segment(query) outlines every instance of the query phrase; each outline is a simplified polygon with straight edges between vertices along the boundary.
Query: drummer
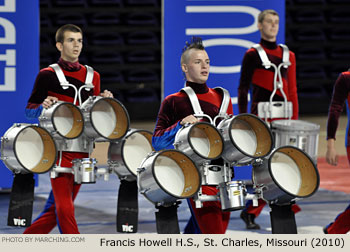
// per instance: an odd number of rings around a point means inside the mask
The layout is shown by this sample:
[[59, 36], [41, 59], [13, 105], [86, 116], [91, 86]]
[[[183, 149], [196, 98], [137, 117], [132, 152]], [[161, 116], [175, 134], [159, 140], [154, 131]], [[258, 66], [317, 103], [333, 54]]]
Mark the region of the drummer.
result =
[[[202, 43], [201, 38], [192, 38], [191, 44], [187, 43], [181, 56], [181, 67], [186, 79], [186, 86], [191, 87], [197, 95], [202, 111], [213, 119], [218, 113], [220, 109], [222, 98], [222, 94], [218, 91], [208, 87], [207, 84], [209, 73], [210, 62], [209, 57]], [[152, 143], [155, 150], [170, 149], [174, 148], [173, 144], [176, 134], [181, 127], [186, 124], [193, 124], [199, 121], [195, 116], [189, 99], [186, 93], [180, 91], [170, 95], [165, 98], [161, 105], [152, 139]], [[221, 207], [221, 203], [218, 201], [204, 202], [202, 208], [195, 208], [193, 199], [189, 199], [189, 206], [191, 210], [192, 216], [185, 229], [185, 233], [198, 233], [209, 234], [218, 233], [225, 234], [228, 225], [230, 214], [229, 212], [222, 212]], [[203, 194], [210, 195], [217, 195], [218, 191], [215, 186], [202, 186]], [[227, 114], [233, 114], [233, 110], [231, 100], [227, 110]]]
[[[248, 91], [252, 85], [252, 90], [251, 113], [258, 115], [257, 107], [259, 102], [268, 102], [274, 88], [274, 70], [271, 66], [268, 70], [263, 65], [255, 47], [247, 50], [242, 61], [240, 81], [238, 89], [238, 101], [239, 113], [247, 113], [248, 95]], [[258, 23], [257, 25], [261, 35], [260, 45], [266, 53], [270, 61], [277, 66], [282, 62], [283, 49], [277, 45], [276, 40], [279, 28], [279, 15], [275, 10], [269, 9], [261, 12], [258, 17]], [[298, 103], [296, 77], [296, 65], [295, 54], [289, 50], [289, 59], [291, 64], [287, 69], [282, 66], [281, 74], [283, 81], [283, 90], [287, 97], [288, 101], [292, 102], [293, 108], [293, 112], [292, 119], [298, 119]], [[260, 229], [259, 225], [255, 223], [254, 219], [258, 217], [263, 208], [266, 204], [263, 200], [259, 200], [259, 207], [253, 207], [251, 201], [247, 201], [247, 208], [242, 211], [241, 216], [245, 223], [247, 229]], [[273, 101], [283, 101], [283, 96], [278, 90], [274, 97]], [[294, 204], [292, 208], [295, 213], [301, 210]]]
[[[74, 200], [81, 186], [74, 183], [74, 174], [60, 173], [57, 178], [51, 179], [51, 183], [52, 189], [44, 209], [37, 219], [23, 233], [30, 234], [36, 233], [40, 234], [49, 233], [57, 224], [61, 233], [70, 234], [79, 233], [74, 213]], [[66, 24], [59, 28], [56, 33], [56, 47], [60, 53], [60, 57], [57, 63], [62, 70], [68, 82], [73, 85], [78, 89], [84, 84], [87, 72], [87, 68], [79, 63], [79, 56], [81, 52], [83, 44], [83, 35], [82, 31], [79, 27], [72, 24]], [[41, 70], [36, 78], [34, 86], [26, 107], [25, 112], [26, 117], [30, 119], [35, 119], [39, 117], [43, 109], [48, 108], [58, 101], [74, 102], [75, 92], [73, 88], [63, 89], [60, 84], [55, 72], [50, 66]], [[106, 90], [100, 94], [100, 75], [94, 70], [92, 82], [94, 88], [89, 91], [82, 89], [81, 96], [83, 102], [90, 96], [95, 96], [100, 95], [104, 97], [113, 97], [112, 93]], [[62, 152], [62, 157], [61, 166], [71, 168], [73, 159], [88, 157], [88, 153], [72, 152]]]

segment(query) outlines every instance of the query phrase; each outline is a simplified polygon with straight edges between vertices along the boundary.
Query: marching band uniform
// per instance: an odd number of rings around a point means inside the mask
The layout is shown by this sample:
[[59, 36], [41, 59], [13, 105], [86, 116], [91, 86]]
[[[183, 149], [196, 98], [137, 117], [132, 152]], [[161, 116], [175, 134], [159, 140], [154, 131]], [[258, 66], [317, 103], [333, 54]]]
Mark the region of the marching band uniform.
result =
[[[73, 202], [79, 191], [80, 185], [74, 183], [74, 174], [60, 173], [57, 178], [51, 179], [52, 190], [47, 201], [43, 211], [35, 221], [23, 233], [35, 233], [40, 234], [45, 233], [49, 233], [57, 224], [61, 233], [73, 234], [79, 232], [74, 215], [74, 206]], [[50, 67], [41, 70], [37, 76], [33, 90], [26, 107], [25, 114], [27, 118], [34, 119], [39, 117], [43, 109], [42, 103], [47, 96], [57, 97], [61, 101], [69, 102], [73, 103], [75, 92], [73, 88], [64, 89], [62, 88], [54, 70]], [[58, 64], [62, 70], [68, 82], [73, 85], [78, 89], [85, 84], [85, 80], [87, 72], [87, 68], [78, 62], [72, 63], [59, 58]], [[71, 168], [73, 159], [79, 159], [88, 157], [88, 153], [74, 152], [64, 152], [63, 150], [62, 155], [61, 166]], [[83, 102], [90, 96], [95, 96], [100, 94], [100, 75], [94, 71], [92, 84], [93, 83], [94, 88], [89, 91], [82, 89], [81, 96]]]
[[[260, 58], [255, 48], [251, 48], [245, 53], [242, 64], [240, 82], [238, 90], [238, 101], [239, 113], [247, 113], [247, 98], [250, 87], [252, 84], [252, 94], [251, 113], [257, 115], [257, 111], [258, 103], [269, 101], [271, 94], [274, 89], [274, 69], [271, 67], [267, 69], [263, 66]], [[288, 101], [292, 102], [293, 106], [293, 114], [292, 119], [298, 119], [298, 103], [296, 79], [296, 67], [295, 54], [289, 50], [289, 59], [291, 64], [287, 69], [283, 67], [281, 69], [281, 73], [283, 81], [283, 90], [287, 97]], [[283, 50], [276, 42], [271, 42], [261, 39], [260, 44], [265, 51], [270, 61], [277, 66], [282, 62]], [[278, 89], [272, 101], [283, 101], [283, 97]]]
[[[194, 113], [190, 100], [185, 92], [180, 91], [165, 98], [161, 105], [152, 139], [152, 144], [155, 150], [170, 149], [174, 149], [173, 145], [176, 133], [182, 126], [180, 123], [183, 118]], [[221, 203], [218, 201], [204, 202], [202, 208], [196, 208], [193, 199], [189, 199], [189, 203], [192, 216], [189, 225], [195, 224], [199, 230], [195, 231], [191, 230], [191, 232], [196, 232], [209, 234], [218, 233], [225, 233], [229, 222], [230, 212], [223, 212], [221, 209]], [[219, 113], [223, 95], [220, 91], [210, 88], [205, 84], [200, 84], [187, 81], [185, 85], [191, 87], [196, 94], [198, 98], [202, 111], [213, 119]], [[215, 186], [202, 186], [202, 193], [208, 195], [216, 195], [218, 191]], [[231, 100], [227, 110], [227, 114], [232, 115], [233, 111]]]
[[[274, 68], [271, 67], [267, 69], [264, 67], [257, 51], [255, 48], [251, 48], [245, 53], [242, 64], [240, 82], [238, 90], [238, 101], [239, 113], [247, 113], [248, 95], [251, 84], [252, 86], [252, 92], [251, 113], [257, 115], [258, 113], [258, 103], [269, 101], [273, 90], [274, 90]], [[287, 69], [283, 67], [281, 69], [281, 73], [283, 84], [283, 89], [288, 101], [292, 102], [293, 106], [293, 112], [292, 119], [298, 119], [298, 103], [296, 79], [296, 65], [295, 54], [289, 50], [289, 60], [291, 64]], [[253, 208], [252, 201], [247, 201], [246, 208], [241, 212], [241, 217], [247, 225], [247, 229], [258, 229], [260, 228], [258, 224], [254, 223], [254, 219], [258, 217], [266, 203], [264, 200], [259, 199], [258, 206]], [[260, 44], [266, 53], [270, 61], [277, 66], [282, 63], [283, 53], [283, 48], [277, 45], [277, 43], [261, 39]], [[277, 90], [276, 94], [273, 98], [273, 101], [284, 101], [281, 91]], [[293, 204], [292, 209], [295, 213], [301, 210], [296, 204]]]
[[[350, 100], [350, 71], [347, 71], [340, 74], [338, 78], [335, 83], [333, 91], [332, 99], [329, 110], [327, 126], [327, 139], [335, 139], [337, 129], [339, 121], [339, 117], [343, 109], [345, 101], [347, 101], [348, 122], [347, 131], [345, 142], [347, 152], [347, 156], [350, 164], [350, 134], [349, 130], [350, 120], [349, 108]], [[324, 228], [324, 232], [330, 234], [345, 234], [350, 231], [350, 203], [346, 209], [335, 218], [334, 222], [331, 223]]]

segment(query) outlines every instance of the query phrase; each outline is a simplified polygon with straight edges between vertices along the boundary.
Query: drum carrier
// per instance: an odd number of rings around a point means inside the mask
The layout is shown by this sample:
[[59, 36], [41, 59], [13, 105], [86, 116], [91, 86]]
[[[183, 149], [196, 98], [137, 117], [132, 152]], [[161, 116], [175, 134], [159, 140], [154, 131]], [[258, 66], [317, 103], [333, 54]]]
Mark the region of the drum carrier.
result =
[[[291, 64], [289, 60], [289, 50], [286, 45], [280, 44], [283, 50], [282, 62], [277, 66], [270, 61], [266, 53], [259, 43], [253, 46], [257, 51], [262, 63], [265, 68], [274, 67], [274, 88], [268, 102], [258, 102], [258, 116], [267, 122], [270, 121], [270, 125], [275, 141], [275, 148], [270, 155], [264, 159], [256, 160], [253, 164], [252, 180], [255, 188], [260, 188], [262, 198], [272, 204], [279, 205], [290, 204], [292, 200], [308, 197], [318, 190], [319, 183], [319, 174], [316, 166], [317, 162], [317, 153], [319, 132], [320, 126], [316, 124], [300, 120], [295, 120], [291, 119], [293, 114], [293, 103], [288, 101], [283, 89], [283, 82], [281, 74], [281, 67], [288, 68]], [[284, 101], [272, 101], [278, 89], [282, 95]]]
[[[182, 89], [189, 97], [195, 116], [200, 119], [207, 118], [210, 123], [200, 122], [190, 125], [186, 125], [176, 133], [174, 144], [175, 148], [184, 152], [191, 157], [199, 168], [202, 179], [202, 185], [211, 186], [216, 186], [219, 190], [218, 195], [207, 195], [203, 194], [201, 188], [194, 197], [195, 204], [197, 208], [201, 208], [204, 201], [221, 201], [221, 206], [223, 211], [230, 211], [243, 209], [245, 204], [244, 199], [252, 199], [257, 202], [258, 194], [248, 194], [242, 181], [231, 181], [234, 176], [232, 166], [250, 162], [259, 156], [264, 156], [270, 153], [273, 145], [272, 136], [269, 129], [263, 121], [253, 115], [243, 114], [235, 117], [231, 117], [226, 113], [229, 103], [230, 96], [228, 91], [220, 87], [214, 89], [222, 93], [223, 97], [220, 109], [218, 115], [213, 119], [203, 113], [199, 104], [198, 98], [193, 90], [189, 86]], [[236, 143], [232, 136], [238, 129], [243, 131], [239, 133], [249, 133], [255, 142], [259, 139], [258, 135], [262, 132], [268, 137], [263, 141], [269, 143], [258, 151], [255, 147], [252, 153], [248, 153], [242, 146], [242, 142]], [[222, 158], [222, 165], [211, 164], [211, 160]], [[223, 120], [219, 124], [218, 129], [215, 125], [219, 118]], [[258, 142], [254, 147], [261, 146]]]
[[[252, 47], [256, 49], [264, 67], [267, 68], [274, 67], [274, 88], [268, 102], [258, 102], [258, 116], [265, 119], [266, 123], [270, 118], [271, 122], [271, 129], [275, 139], [275, 147], [279, 147], [289, 145], [297, 147], [308, 153], [317, 165], [317, 158], [318, 142], [320, 126], [316, 124], [300, 120], [293, 120], [291, 119], [293, 112], [293, 106], [292, 102], [287, 101], [287, 98], [283, 90], [283, 82], [281, 74], [281, 67], [288, 68], [291, 64], [289, 60], [289, 50], [287, 46], [282, 44], [279, 45], [283, 50], [282, 62], [277, 66], [269, 60], [266, 53], [260, 44], [257, 44]], [[276, 101], [272, 101], [278, 89], [281, 93], [284, 100], [283, 102]], [[279, 120], [273, 120], [271, 119], [278, 119]]]
[[[53, 64], [49, 66], [54, 70], [62, 88], [64, 89], [73, 88], [75, 93], [73, 104], [66, 102], [58, 102], [49, 108], [44, 110], [39, 118], [40, 125], [47, 127], [54, 137], [59, 153], [59, 158], [58, 165], [54, 166], [50, 173], [51, 178], [56, 178], [59, 173], [73, 173], [75, 182], [79, 184], [84, 183], [96, 183], [96, 175], [104, 175], [105, 180], [109, 180], [109, 174], [114, 171], [109, 167], [105, 168], [96, 168], [97, 160], [89, 155], [93, 152], [94, 141], [107, 141], [118, 140], [124, 137], [129, 127], [129, 117], [126, 110], [122, 104], [114, 98], [94, 97], [90, 97], [82, 104], [81, 92], [84, 88], [87, 92], [94, 88], [93, 82], [94, 70], [89, 66], [85, 65], [86, 69], [86, 74], [85, 83], [79, 89], [67, 81], [62, 70], [58, 64]], [[62, 151], [88, 153], [89, 157], [81, 159], [74, 159], [72, 168], [61, 167]], [[100, 127], [101, 123], [97, 123], [98, 119], [107, 121], [113, 124], [105, 130]], [[117, 112], [122, 116], [117, 121]], [[75, 105], [78, 101], [79, 107]], [[63, 119], [59, 120], [61, 116]]]

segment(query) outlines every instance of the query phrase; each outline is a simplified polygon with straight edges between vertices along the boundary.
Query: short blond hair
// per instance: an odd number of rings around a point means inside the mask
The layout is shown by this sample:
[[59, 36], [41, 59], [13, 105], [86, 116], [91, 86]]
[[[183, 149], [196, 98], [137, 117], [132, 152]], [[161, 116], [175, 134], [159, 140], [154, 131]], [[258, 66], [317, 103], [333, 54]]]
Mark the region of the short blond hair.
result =
[[275, 10], [271, 9], [267, 9], [259, 13], [258, 18], [258, 22], [261, 23], [262, 23], [264, 19], [267, 14], [275, 15], [279, 17], [278, 13]]
[[199, 50], [205, 50], [204, 45], [203, 47], [202, 39], [199, 37], [192, 37], [191, 42], [192, 43], [188, 43], [186, 40], [186, 44], [183, 50], [181, 57], [181, 65], [188, 62], [189, 54], [192, 49]]

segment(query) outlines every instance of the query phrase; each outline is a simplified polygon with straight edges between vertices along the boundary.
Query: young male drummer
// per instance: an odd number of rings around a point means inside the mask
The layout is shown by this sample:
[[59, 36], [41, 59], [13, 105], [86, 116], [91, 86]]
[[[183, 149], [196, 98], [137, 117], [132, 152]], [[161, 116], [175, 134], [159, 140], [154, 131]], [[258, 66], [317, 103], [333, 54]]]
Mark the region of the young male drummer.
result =
[[[251, 113], [257, 115], [258, 102], [268, 102], [274, 88], [274, 67], [266, 69], [263, 65], [256, 48], [250, 48], [245, 54], [242, 63], [241, 70], [240, 83], [238, 89], [238, 105], [240, 113], [247, 113], [248, 95], [248, 91], [252, 85], [252, 92]], [[261, 36], [260, 45], [266, 53], [269, 60], [277, 66], [282, 62], [283, 49], [277, 45], [276, 40], [279, 28], [279, 16], [276, 11], [269, 9], [261, 12], [258, 17], [258, 26]], [[287, 69], [282, 67], [281, 73], [283, 84], [283, 90], [287, 97], [288, 101], [292, 102], [293, 106], [293, 112], [292, 119], [298, 119], [298, 103], [296, 79], [296, 65], [295, 54], [289, 50], [289, 59], [291, 64]], [[241, 217], [246, 224], [247, 229], [258, 229], [261, 227], [253, 221], [260, 213], [266, 204], [264, 200], [259, 200], [259, 207], [253, 207], [251, 201], [247, 201], [247, 208], [242, 211]], [[283, 101], [283, 96], [278, 90], [276, 94], [273, 98], [273, 101]], [[301, 210], [296, 204], [292, 208], [294, 212]]]
[[[181, 57], [181, 67], [186, 79], [186, 85], [192, 88], [197, 95], [202, 111], [213, 119], [218, 114], [222, 101], [223, 95], [218, 91], [208, 87], [206, 83], [208, 79], [210, 63], [208, 54], [205, 50], [201, 38], [193, 38], [191, 43], [186, 45]], [[161, 105], [152, 139], [152, 143], [155, 150], [168, 149], [173, 149], [174, 138], [178, 130], [184, 125], [188, 123], [193, 124], [199, 121], [195, 116], [189, 99], [186, 93], [182, 92], [177, 92], [166, 97]], [[230, 213], [221, 211], [221, 205], [219, 201], [204, 202], [202, 208], [195, 208], [193, 199], [189, 199], [192, 217], [184, 233], [204, 233], [208, 234], [217, 233], [225, 234], [228, 225]], [[218, 191], [215, 186], [202, 186], [203, 194], [212, 195], [216, 195]], [[233, 110], [231, 101], [226, 112], [233, 115]], [[197, 230], [190, 230], [193, 223]]]
[[[60, 173], [57, 178], [51, 179], [52, 190], [43, 211], [35, 221], [23, 233], [35, 233], [40, 234], [49, 233], [57, 224], [61, 233], [70, 234], [79, 233], [74, 213], [74, 206], [73, 202], [81, 186], [74, 183], [74, 175], [66, 173]], [[87, 71], [86, 67], [79, 63], [79, 56], [81, 52], [83, 44], [83, 37], [82, 30], [78, 27], [70, 23], [59, 28], [56, 33], [56, 46], [61, 55], [58, 64], [62, 70], [68, 82], [73, 85], [78, 89], [85, 84], [85, 80]], [[50, 67], [41, 70], [37, 76], [32, 93], [28, 101], [25, 112], [27, 118], [38, 118], [44, 108], [48, 108], [58, 101], [74, 102], [75, 92], [73, 88], [64, 89], [62, 88], [54, 70]], [[106, 90], [100, 94], [100, 75], [94, 70], [92, 83], [94, 87], [91, 91], [82, 90], [81, 97], [83, 102], [90, 96], [100, 95], [104, 97], [113, 97], [112, 93]], [[72, 152], [62, 152], [62, 156], [61, 167], [72, 167], [71, 160], [79, 158], [84, 158], [88, 157], [88, 153]]]

